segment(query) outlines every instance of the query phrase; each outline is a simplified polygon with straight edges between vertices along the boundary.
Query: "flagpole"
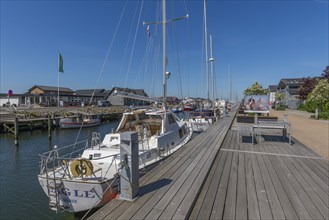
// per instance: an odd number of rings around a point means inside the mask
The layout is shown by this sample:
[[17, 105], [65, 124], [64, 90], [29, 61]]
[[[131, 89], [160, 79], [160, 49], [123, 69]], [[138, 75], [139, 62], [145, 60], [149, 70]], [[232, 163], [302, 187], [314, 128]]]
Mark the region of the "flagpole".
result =
[[59, 71], [60, 67], [60, 54], [58, 51], [58, 66], [57, 71], [58, 69], [57, 73], [58, 71], [58, 89], [57, 93], [58, 91], [57, 98], [57, 106], [59, 109], [59, 83], [60, 85], [59, 79], [59, 75], [60, 69]]
[[64, 72], [63, 67], [63, 59], [59, 51], [58, 58], [58, 97], [57, 95], [58, 102], [57, 104], [59, 109], [60, 105], [60, 97], [59, 90], [60, 84], [59, 73], [62, 72], [62, 73]]
[[59, 70], [58, 73], [58, 98], [57, 96], [58, 102], [58, 109], [59, 107], [59, 101], [60, 103], [59, 98], [59, 87], [60, 83], [59, 78]]

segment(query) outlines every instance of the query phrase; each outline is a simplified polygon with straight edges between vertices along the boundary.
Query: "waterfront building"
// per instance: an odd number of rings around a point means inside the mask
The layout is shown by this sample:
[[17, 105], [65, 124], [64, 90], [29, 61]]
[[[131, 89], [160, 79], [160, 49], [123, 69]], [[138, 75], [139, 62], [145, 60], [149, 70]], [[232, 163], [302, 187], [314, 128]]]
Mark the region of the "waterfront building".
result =
[[57, 106], [58, 100], [58, 90], [59, 92], [59, 97], [60, 101], [63, 101], [63, 104], [68, 105], [66, 104], [74, 102], [74, 91], [68, 88], [62, 87], [47, 86], [39, 85], [34, 85], [33, 87], [29, 89], [27, 95], [25, 103], [27, 105], [37, 104], [43, 106], [51, 107], [53, 106]]
[[302, 78], [290, 78], [286, 79], [281, 79], [277, 87], [277, 92], [283, 93], [284, 94], [284, 98], [283, 103], [287, 108], [292, 109], [297, 109], [302, 100], [300, 100], [298, 92], [299, 88], [303, 85], [304, 79]]
[[[127, 88], [113, 87], [111, 91], [108, 94], [105, 99], [110, 102], [111, 105], [118, 106], [139, 106], [148, 105], [151, 103], [148, 101], [142, 100], [143, 97], [148, 98], [150, 98], [149, 97], [146, 92], [142, 89], [133, 89]], [[126, 96], [118, 95], [119, 94], [117, 93], [123, 94]]]

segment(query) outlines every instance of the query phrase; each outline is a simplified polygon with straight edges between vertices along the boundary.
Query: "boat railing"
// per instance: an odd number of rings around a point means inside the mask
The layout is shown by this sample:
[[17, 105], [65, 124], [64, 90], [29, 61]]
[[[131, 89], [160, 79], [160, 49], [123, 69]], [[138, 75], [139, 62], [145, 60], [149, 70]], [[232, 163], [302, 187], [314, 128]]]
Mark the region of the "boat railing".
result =
[[49, 170], [53, 170], [57, 167], [62, 166], [64, 161], [71, 160], [71, 159], [80, 157], [83, 151], [89, 146], [88, 141], [89, 140], [84, 140], [73, 144], [71, 144], [61, 148], [57, 148], [56, 144], [54, 148], [54, 149], [50, 151], [40, 154], [41, 159], [40, 166], [40, 172], [41, 174]]

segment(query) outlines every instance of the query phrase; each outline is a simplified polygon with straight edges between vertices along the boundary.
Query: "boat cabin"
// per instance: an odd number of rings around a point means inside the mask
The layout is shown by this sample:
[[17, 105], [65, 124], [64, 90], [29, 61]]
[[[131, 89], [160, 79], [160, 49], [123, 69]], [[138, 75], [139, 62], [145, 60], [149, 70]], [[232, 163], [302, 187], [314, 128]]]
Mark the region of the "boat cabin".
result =
[[[137, 110], [130, 112], [124, 113], [123, 117], [118, 127], [117, 132], [130, 131], [135, 131], [139, 133], [143, 133], [149, 136], [152, 136], [158, 134], [163, 133], [163, 126], [162, 126], [165, 113], [163, 110], [157, 111], [148, 111], [144, 109], [142, 110]], [[167, 127], [179, 121], [179, 119], [174, 115], [170, 112], [166, 113], [167, 118], [166, 122], [167, 124], [166, 128]]]

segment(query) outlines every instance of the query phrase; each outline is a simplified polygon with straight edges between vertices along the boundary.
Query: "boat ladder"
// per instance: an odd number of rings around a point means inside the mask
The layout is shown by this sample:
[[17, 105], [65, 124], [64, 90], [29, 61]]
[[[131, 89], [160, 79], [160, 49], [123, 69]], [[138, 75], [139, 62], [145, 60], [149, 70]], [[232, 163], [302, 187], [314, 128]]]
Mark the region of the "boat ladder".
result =
[[60, 204], [60, 200], [59, 196], [60, 192], [65, 192], [64, 184], [63, 183], [62, 178], [56, 177], [56, 169], [55, 162], [55, 158], [56, 157], [52, 158], [53, 162], [53, 166], [50, 168], [46, 168], [46, 177], [47, 183], [46, 181], [47, 186], [49, 202], [49, 206], [51, 210], [56, 211], [57, 214], [59, 211], [63, 211], [67, 209], [66, 207]]
[[59, 192], [63, 187], [62, 181], [59, 179], [51, 179], [47, 178], [47, 185], [49, 202], [49, 206], [51, 210], [56, 211], [56, 213], [62, 210], [65, 210], [65, 207], [61, 205], [60, 206], [59, 196]]

